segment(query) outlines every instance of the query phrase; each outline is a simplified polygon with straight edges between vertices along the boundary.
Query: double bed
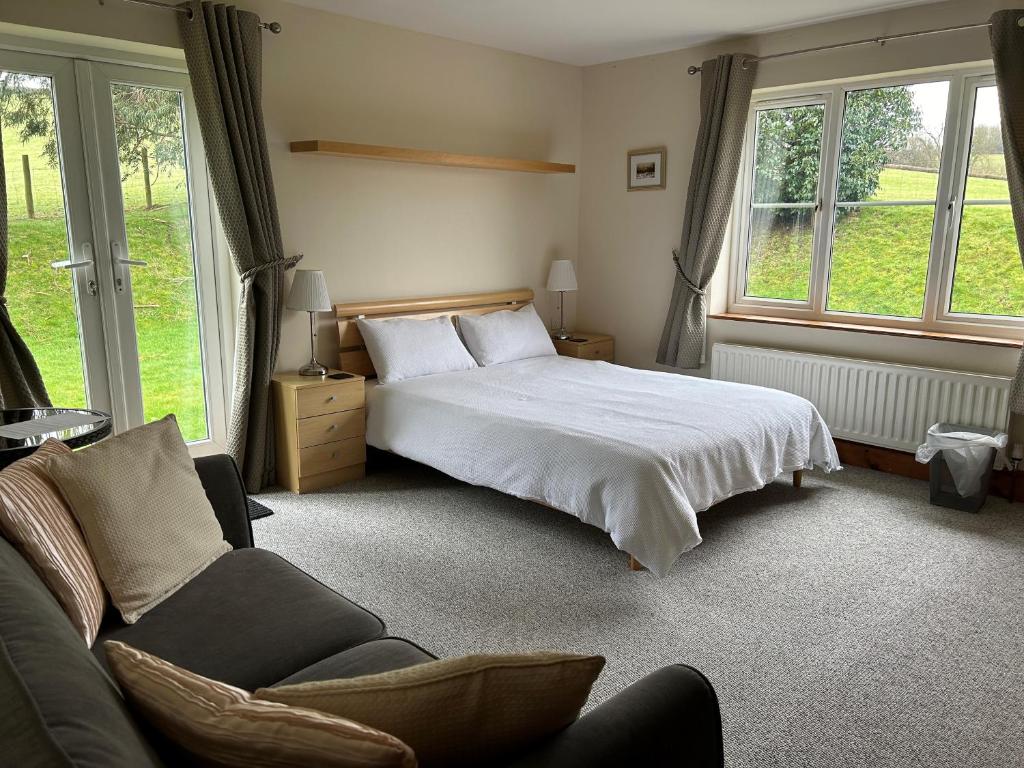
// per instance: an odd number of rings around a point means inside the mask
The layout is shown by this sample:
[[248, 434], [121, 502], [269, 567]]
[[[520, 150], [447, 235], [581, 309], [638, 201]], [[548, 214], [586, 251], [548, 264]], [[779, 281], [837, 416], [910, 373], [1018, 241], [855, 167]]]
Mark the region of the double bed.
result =
[[[702, 543], [696, 514], [735, 494], [759, 489], [783, 474], [818, 467], [831, 471], [840, 465], [830, 433], [814, 406], [801, 397], [770, 389], [558, 356], [545, 356], [369, 386], [367, 394], [367, 444], [436, 468], [461, 481], [491, 488], [561, 510], [609, 533], [616, 546], [655, 574], [664, 576], [682, 553]], [[359, 338], [354, 317], [434, 317], [510, 309], [532, 300], [532, 292], [525, 291], [420, 300], [337, 305], [343, 369], [373, 376], [372, 364]]]

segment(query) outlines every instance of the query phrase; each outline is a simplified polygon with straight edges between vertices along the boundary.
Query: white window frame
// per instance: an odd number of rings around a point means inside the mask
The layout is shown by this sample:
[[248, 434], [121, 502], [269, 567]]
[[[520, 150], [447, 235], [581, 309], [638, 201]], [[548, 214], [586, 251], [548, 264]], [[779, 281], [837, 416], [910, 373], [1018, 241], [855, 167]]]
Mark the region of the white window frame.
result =
[[[754, 91], [749, 109], [742, 161], [732, 213], [735, 224], [728, 247], [730, 255], [729, 284], [727, 308], [729, 312], [842, 324], [876, 326], [917, 331], [1018, 338], [1024, 326], [1024, 318], [959, 314], [949, 312], [957, 244], [964, 205], [961, 187], [968, 162], [977, 88], [994, 84], [993, 65], [987, 63], [814, 84]], [[940, 164], [922, 318], [907, 318], [827, 310], [834, 219], [837, 208], [837, 189], [843, 113], [847, 91], [944, 81], [950, 82], [944, 138]], [[750, 242], [750, 214], [753, 191], [756, 115], [759, 110], [822, 103], [825, 109], [820, 165], [818, 205], [814, 219], [808, 301], [752, 297], [744, 295]], [[912, 201], [918, 205], [929, 201]]]

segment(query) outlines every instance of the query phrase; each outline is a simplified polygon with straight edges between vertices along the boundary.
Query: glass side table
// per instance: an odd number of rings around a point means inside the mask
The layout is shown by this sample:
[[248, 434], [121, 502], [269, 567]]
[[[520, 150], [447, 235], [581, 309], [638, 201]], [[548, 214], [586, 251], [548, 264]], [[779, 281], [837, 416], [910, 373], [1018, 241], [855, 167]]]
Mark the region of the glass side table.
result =
[[[112, 428], [112, 415], [97, 410], [58, 408], [27, 408], [23, 409], [0, 409], [0, 469], [17, 460], [31, 454], [46, 440], [51, 438], [59, 440], [72, 449], [94, 444], [111, 434]], [[39, 424], [34, 435], [22, 437], [9, 437], [2, 434], [2, 427], [40, 420], [54, 416], [68, 416], [81, 423], [71, 426]]]

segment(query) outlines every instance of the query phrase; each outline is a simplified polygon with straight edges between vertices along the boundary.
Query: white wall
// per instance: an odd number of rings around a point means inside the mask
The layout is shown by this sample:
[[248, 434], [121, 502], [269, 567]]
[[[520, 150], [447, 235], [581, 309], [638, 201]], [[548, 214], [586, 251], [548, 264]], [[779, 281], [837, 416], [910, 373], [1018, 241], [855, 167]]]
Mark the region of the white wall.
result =
[[[699, 77], [689, 76], [685, 69], [721, 52], [742, 52], [758, 55], [896, 33], [985, 21], [994, 10], [1015, 5], [993, 0], [962, 0], [843, 20], [664, 54], [585, 68], [583, 74], [583, 144], [581, 181], [579, 326], [616, 335], [618, 360], [639, 367], [656, 367], [655, 356], [672, 288], [671, 248], [678, 246], [688, 178], [698, 123]], [[711, 319], [708, 342], [724, 341], [1007, 375], [1015, 370], [1018, 352], [985, 346], [906, 339], [819, 329], [791, 328]], [[986, 30], [975, 30], [762, 63], [754, 87], [766, 87], [990, 59]], [[668, 188], [663, 192], [625, 192], [624, 167], [627, 149], [664, 144], [668, 147]], [[714, 301], [724, 301], [726, 273], [720, 268], [713, 284]]]
[[[576, 176], [499, 172], [289, 154], [286, 143], [294, 139], [321, 138], [575, 163], [580, 155], [581, 71], [573, 67], [275, 3], [263, 16], [281, 21], [286, 31], [265, 41], [265, 111], [286, 251], [304, 251], [303, 267], [324, 269], [334, 301], [466, 292], [527, 286], [536, 290], [540, 313], [552, 316], [544, 284], [551, 259], [576, 258], [578, 229], [578, 180]], [[285, 321], [280, 367], [290, 368], [303, 362], [302, 334], [307, 332], [304, 318], [291, 314]], [[336, 348], [336, 332], [322, 334], [321, 350]]]

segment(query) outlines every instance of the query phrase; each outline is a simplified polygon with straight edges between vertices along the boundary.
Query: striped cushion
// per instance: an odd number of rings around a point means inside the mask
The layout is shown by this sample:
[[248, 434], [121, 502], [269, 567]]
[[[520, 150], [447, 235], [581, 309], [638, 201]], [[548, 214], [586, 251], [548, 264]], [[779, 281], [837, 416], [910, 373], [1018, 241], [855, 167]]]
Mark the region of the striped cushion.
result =
[[434, 661], [372, 675], [327, 681], [313, 681], [256, 690], [254, 698], [345, 716], [395, 735], [410, 746], [424, 765], [475, 766], [494, 764], [503, 755], [519, 750], [570, 725], [576, 719], [605, 663], [604, 657], [538, 652], [518, 655], [475, 655]]
[[411, 749], [397, 738], [344, 718], [276, 703], [255, 700], [247, 691], [197, 675], [121, 642], [105, 641], [104, 647], [110, 667], [125, 693], [129, 702], [150, 724], [205, 764], [259, 768], [283, 768], [287, 766], [316, 766], [324, 768], [414, 768], [417, 760]]
[[90, 647], [95, 640], [105, 608], [105, 593], [93, 561], [77, 523], [59, 491], [42, 465], [51, 457], [71, 453], [70, 449], [60, 442], [52, 439], [44, 442], [35, 453], [8, 466], [0, 472], [0, 530], [32, 566], [57, 599], [79, 633]]

